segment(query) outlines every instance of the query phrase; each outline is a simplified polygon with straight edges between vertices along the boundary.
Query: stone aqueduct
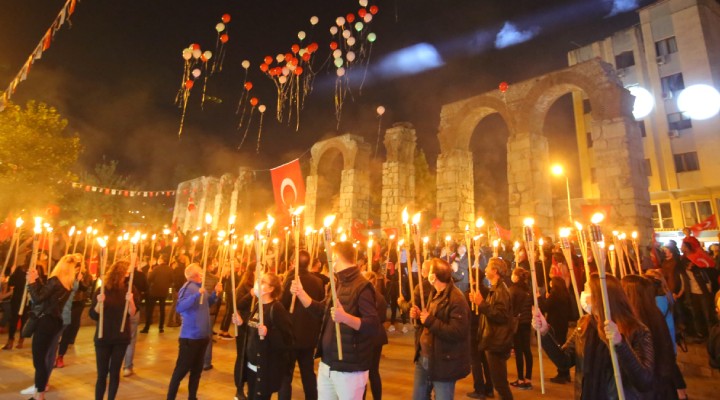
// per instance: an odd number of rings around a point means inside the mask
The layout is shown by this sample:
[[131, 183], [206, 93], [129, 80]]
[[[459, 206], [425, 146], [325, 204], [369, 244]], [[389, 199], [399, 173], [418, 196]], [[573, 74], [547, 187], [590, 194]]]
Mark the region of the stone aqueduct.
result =
[[[442, 219], [441, 234], [462, 232], [466, 224], [472, 225], [476, 218], [473, 182], [473, 154], [469, 149], [471, 137], [478, 124], [489, 115], [498, 113], [508, 126], [507, 165], [510, 221], [513, 232], [518, 232], [524, 216], [534, 216], [539, 227], [545, 232], [555, 232], [549, 171], [548, 140], [543, 134], [545, 116], [556, 99], [573, 91], [583, 91], [591, 103], [591, 131], [594, 149], [599, 199], [584, 199], [584, 203], [610, 206], [611, 212], [608, 227], [623, 230], [639, 230], [642, 237], [649, 238], [652, 223], [647, 180], [643, 171], [644, 159], [640, 135], [632, 113], [633, 98], [620, 82], [611, 66], [598, 60], [594, 60], [511, 85], [505, 93], [495, 90], [442, 106], [438, 136], [441, 152], [437, 160], [437, 216]], [[342, 168], [337, 208], [340, 225], [348, 227], [353, 219], [364, 221], [368, 218], [370, 207], [370, 145], [359, 136], [345, 134], [315, 144], [311, 150], [311, 166], [306, 185], [306, 222], [318, 226], [321, 222], [317, 212], [320, 171], [327, 158], [342, 156]], [[410, 124], [400, 123], [387, 130], [384, 139], [387, 157], [382, 166], [382, 198], [380, 223], [382, 227], [398, 226], [402, 208], [412, 205], [415, 194], [415, 174], [413, 161], [416, 147], [415, 131]], [[201, 178], [181, 184], [178, 191], [175, 220], [182, 227], [192, 227], [197, 222], [192, 219], [210, 210], [208, 203], [213, 201], [214, 213], [234, 213], [243, 187], [248, 181], [248, 170], [242, 170], [225, 195], [219, 188], [200, 196], [199, 212], [187, 213], [187, 196], [180, 195], [182, 188], [206, 186], [226, 178]], [[218, 206], [229, 201], [229, 206]]]

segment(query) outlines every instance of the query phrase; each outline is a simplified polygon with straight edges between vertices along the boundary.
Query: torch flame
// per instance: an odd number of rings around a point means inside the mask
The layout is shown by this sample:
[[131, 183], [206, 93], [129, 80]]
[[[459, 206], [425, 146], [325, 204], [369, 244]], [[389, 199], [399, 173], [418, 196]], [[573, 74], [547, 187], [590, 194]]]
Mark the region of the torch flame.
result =
[[414, 225], [418, 225], [420, 221], [421, 217], [421, 213], [419, 212], [415, 214], [414, 215], [412, 218], [412, 222]]
[[269, 229], [271, 229], [274, 224], [275, 220], [273, 216], [269, 214], [267, 216], [267, 224], [266, 228]]
[[336, 218], [336, 216], [334, 215], [329, 215], [324, 218], [324, 223], [323, 223], [326, 228], [330, 227], [334, 222]]
[[206, 213], [205, 217], [205, 221], [208, 225], [212, 223], [212, 219], [213, 219], [212, 215], [210, 213]]
[[527, 219], [526, 217], [523, 221], [524, 226], [528, 226], [530, 227], [534, 225], [535, 221], [533, 218], [529, 217]]
[[[16, 228], [20, 228], [23, 225], [24, 221], [21, 217], [18, 217], [16, 220]], [[69, 234], [72, 235], [72, 233]], [[73, 228], [74, 230], [74, 227]]]
[[34, 218], [35, 222], [34, 233], [39, 234], [42, 232], [42, 218], [40, 217], [36, 217]]
[[615, 247], [614, 245], [610, 245], [609, 247], [609, 251], [615, 251]]
[[197, 242], [199, 240], [199, 236], [196, 235], [192, 237], [192, 241], [195, 242]]
[[153, 234], [151, 238], [154, 242], [155, 241], [157, 236], [156, 234]]
[[86, 229], [86, 233], [89, 235], [92, 231], [92, 226], [88, 226]]
[[398, 246], [401, 247], [404, 245], [404, 239], [402, 239], [398, 241]]
[[265, 226], [266, 222], [264, 221], [255, 226], [255, 231], [261, 231]]
[[519, 249], [520, 245], [521, 244], [517, 241], [516, 240], [513, 247], [514, 251], [517, 251]]
[[128, 232], [125, 232], [123, 236], [123, 240], [127, 240], [125, 241], [129, 240], [129, 236], [130, 237]]
[[163, 234], [165, 235], [169, 235], [171, 233], [170, 229], [167, 229], [167, 228], [163, 230]]
[[236, 221], [236, 217], [235, 215], [231, 215], [229, 218], [228, 223], [231, 227], [232, 226], [234, 225]]
[[422, 238], [423, 242], [423, 243], [427, 244], [429, 241], [429, 237], [426, 236]]
[[631, 236], [633, 239], [637, 239], [638, 235], [639, 234], [635, 231], [633, 231], [631, 235]]
[[448, 235], [445, 237], [445, 242], [450, 242], [452, 238], [450, 237], [452, 236]]
[[591, 218], [591, 222], [596, 225], [601, 223], [604, 219], [604, 214], [597, 212], [599, 213], [595, 213]]
[[483, 218], [481, 217], [476, 220], [475, 225], [478, 228], [482, 228], [485, 224], [485, 222]]
[[583, 229], [583, 225], [580, 223], [576, 221], [575, 220], [575, 225], [577, 230], [580, 231], [584, 230]]
[[99, 246], [102, 248], [105, 248], [107, 244], [104, 238], [100, 237], [96, 238], [97, 241]]
[[570, 235], [570, 228], [567, 228], [563, 227], [565, 228], [560, 228], [559, 234], [561, 238], [568, 238]]
[[407, 209], [407, 207], [405, 207], [402, 212], [402, 219], [403, 223], [407, 223], [409, 219], [409, 215]]
[[340, 242], [346, 242], [347, 240], [347, 236], [344, 232], [340, 237]]
[[373, 240], [371, 238], [370, 240], [369, 238], [367, 247], [372, 248], [373, 244]]
[[293, 211], [293, 215], [300, 215], [304, 210], [305, 206], [303, 205], [301, 206], [300, 206], [296, 209]]
[[496, 239], [494, 240], [493, 241], [493, 247], [498, 247], [499, 243], [500, 242]]

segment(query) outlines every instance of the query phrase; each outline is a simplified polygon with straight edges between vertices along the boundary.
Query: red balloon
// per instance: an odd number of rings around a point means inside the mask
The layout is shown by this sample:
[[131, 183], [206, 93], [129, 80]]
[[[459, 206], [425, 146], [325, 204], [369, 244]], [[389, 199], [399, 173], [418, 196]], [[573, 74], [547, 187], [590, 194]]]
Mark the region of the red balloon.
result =
[[367, 10], [365, 8], [361, 8], [358, 12], [358, 16], [361, 18], [364, 18], [367, 13]]
[[250, 91], [253, 87], [253, 86], [252, 82], [247, 82], [244, 84], [244, 88], [248, 91]]
[[268, 64], [260, 64], [260, 67], [259, 67], [262, 72], [267, 72], [269, 68], [268, 69]]
[[310, 62], [309, 61], [311, 57], [311, 53], [308, 51], [302, 55], [302, 59], [306, 62]]
[[292, 53], [287, 53], [283, 56], [285, 57], [285, 61], [287, 61], [293, 59], [294, 57]]
[[379, 9], [378, 6], [374, 5], [372, 5], [369, 9], [370, 13], [374, 15], [378, 13]]
[[204, 54], [200, 56], [201, 61], [203, 62], [207, 62], [208, 60], [205, 56]]
[[315, 41], [308, 46], [308, 51], [312, 53], [316, 52], [319, 48], [319, 46]]
[[349, 23], [355, 22], [354, 21], [355, 19], [355, 15], [351, 13], [348, 13], [346, 17], [346, 21]]
[[300, 46], [297, 44], [293, 44], [291, 48], [292, 52], [295, 54], [297, 54], [300, 50]]
[[336, 50], [338, 48], [338, 44], [334, 41], [331, 41], [329, 45], [332, 51]]
[[295, 75], [299, 76], [300, 75], [303, 73], [303, 68], [299, 66], [293, 71]]
[[228, 13], [224, 14], [223, 13], [222, 18], [221, 16], [222, 22], [226, 24], [230, 22], [231, 18], [230, 14], [226, 14]]
[[250, 103], [253, 107], [257, 106], [258, 102], [258, 99], [254, 97], [250, 99]]
[[194, 81], [189, 79], [185, 82], [185, 88], [189, 90], [190, 88], [191, 90], [194, 84]]
[[200, 50], [201, 48], [199, 44], [192, 44], [191, 46], [193, 50]]
[[273, 59], [271, 56], [265, 56], [264, 60], [265, 64], [271, 65], [270, 64], [272, 63]]
[[220, 37], [220, 41], [223, 43], [227, 43], [229, 39], [229, 36], [226, 34], [222, 34]]
[[505, 93], [508, 89], [509, 85], [508, 83], [503, 81], [499, 85], [499, 90], [503, 93]]

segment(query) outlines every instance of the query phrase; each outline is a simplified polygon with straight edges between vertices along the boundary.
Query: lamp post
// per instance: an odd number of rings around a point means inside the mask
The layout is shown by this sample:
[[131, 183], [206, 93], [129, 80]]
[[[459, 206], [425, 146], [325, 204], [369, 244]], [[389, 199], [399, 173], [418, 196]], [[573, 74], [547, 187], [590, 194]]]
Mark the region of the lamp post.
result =
[[571, 224], [573, 224], [570, 190], [569, 181], [567, 174], [565, 174], [564, 169], [560, 164], [556, 164], [551, 167], [551, 171], [553, 175], [557, 176], [561, 176], [565, 177], [566, 189], [567, 201], [568, 213], [568, 217]]

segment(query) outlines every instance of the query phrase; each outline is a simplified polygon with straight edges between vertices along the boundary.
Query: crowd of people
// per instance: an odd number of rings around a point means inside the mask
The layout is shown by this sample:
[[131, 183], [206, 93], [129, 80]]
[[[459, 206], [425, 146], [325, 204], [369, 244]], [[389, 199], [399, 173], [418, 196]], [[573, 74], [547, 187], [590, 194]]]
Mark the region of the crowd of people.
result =
[[[626, 399], [687, 399], [687, 386], [677, 362], [678, 349], [685, 350], [687, 343], [706, 343], [710, 367], [720, 369], [719, 283], [720, 253], [717, 243], [709, 249], [716, 266], [699, 266], [690, 255], [706, 250], [690, 233], [678, 244], [674, 241], [644, 249], [637, 261], [628, 257], [635, 273], [606, 277], [610, 318], [606, 319], [595, 259], [582, 260], [581, 251], [571, 251], [572, 259], [566, 259], [558, 244], [547, 237], [531, 258], [524, 246], [512, 250], [510, 243], [500, 243], [498, 250], [483, 246], [469, 250], [462, 241], [418, 252], [413, 247], [399, 248], [388, 242], [365, 254], [348, 242], [337, 242], [330, 250], [331, 256], [304, 250], [288, 255], [284, 264], [280, 246], [267, 264], [258, 266], [252, 253], [232, 258], [210, 247], [207, 267], [193, 247], [162, 242], [133, 258], [121, 248], [101, 276], [99, 253], [54, 255], [41, 251], [34, 258], [30, 247], [18, 249], [19, 261], [2, 276], [2, 329], [9, 335], [3, 351], [22, 348], [26, 338], [32, 338], [33, 384], [20, 393], [43, 400], [53, 370], [72, 363], [64, 357], [77, 336], [85, 309], [96, 325], [94, 340], [97, 369], [95, 399], [118, 397], [121, 376], [131, 377], [137, 336], [153, 329], [155, 308], [159, 308], [158, 331], [163, 334], [165, 327], [180, 327], [177, 360], [167, 388], [167, 399], [175, 399], [183, 379], [188, 378], [188, 399], [196, 399], [202, 372], [211, 369], [214, 329], [218, 327], [218, 339], [235, 340], [237, 356], [234, 368], [235, 399], [291, 399], [294, 371], [297, 365], [305, 399], [347, 399], [382, 398], [381, 356], [390, 332], [414, 332], [414, 354], [407, 357], [414, 365], [413, 399], [454, 399], [457, 381], [472, 374], [473, 390], [466, 397], [512, 399], [514, 390], [537, 390], [531, 338], [538, 332], [544, 355], [558, 368], [551, 384], [574, 384], [575, 399], [614, 399], [622, 392]], [[616, 384], [609, 347], [616, 350], [623, 387]], [[508, 382], [508, 360], [514, 355], [517, 380]]]

